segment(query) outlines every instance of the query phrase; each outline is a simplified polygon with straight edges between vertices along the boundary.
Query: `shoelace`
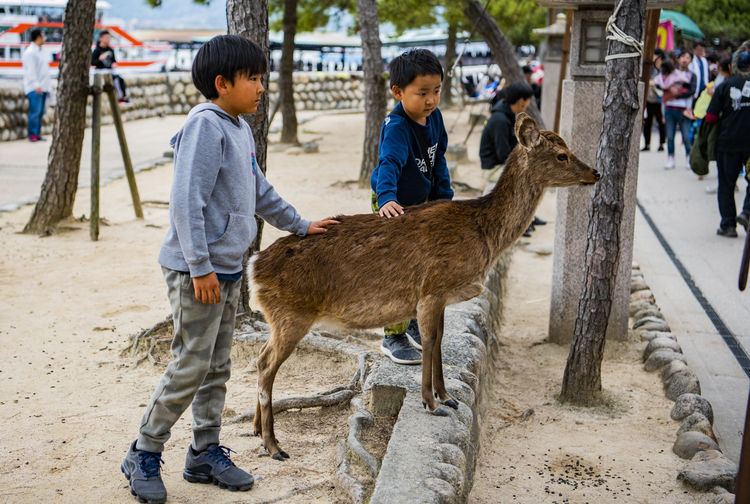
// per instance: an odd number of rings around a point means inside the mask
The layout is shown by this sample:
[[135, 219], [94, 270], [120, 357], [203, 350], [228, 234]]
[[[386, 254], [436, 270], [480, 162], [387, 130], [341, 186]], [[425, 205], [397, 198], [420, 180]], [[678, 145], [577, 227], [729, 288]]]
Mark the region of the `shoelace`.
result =
[[232, 453], [237, 453], [226, 446], [220, 445], [216, 445], [215, 447], [207, 449], [208, 455], [217, 463], [225, 467], [228, 467], [236, 465], [231, 461], [229, 454]]
[[162, 458], [157, 454], [150, 452], [142, 451], [138, 453], [139, 466], [145, 477], [147, 478], [159, 475], [161, 467], [160, 467], [164, 462]]

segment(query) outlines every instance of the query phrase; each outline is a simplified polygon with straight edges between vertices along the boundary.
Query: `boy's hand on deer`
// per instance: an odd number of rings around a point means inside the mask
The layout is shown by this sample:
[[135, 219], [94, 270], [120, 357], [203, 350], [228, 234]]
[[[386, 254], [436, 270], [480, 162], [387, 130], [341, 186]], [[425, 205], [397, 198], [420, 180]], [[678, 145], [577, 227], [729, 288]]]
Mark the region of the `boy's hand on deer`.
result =
[[221, 300], [221, 295], [218, 278], [215, 272], [213, 272], [203, 276], [192, 278], [196, 299], [203, 304], [218, 304]]
[[327, 232], [327, 226], [338, 224], [341, 223], [333, 218], [328, 218], [318, 221], [311, 222], [307, 232], [308, 235], [313, 234], [319, 234]]
[[404, 213], [403, 207], [395, 201], [389, 201], [380, 208], [378, 213], [382, 217], [388, 217], [386, 218], [396, 217]]

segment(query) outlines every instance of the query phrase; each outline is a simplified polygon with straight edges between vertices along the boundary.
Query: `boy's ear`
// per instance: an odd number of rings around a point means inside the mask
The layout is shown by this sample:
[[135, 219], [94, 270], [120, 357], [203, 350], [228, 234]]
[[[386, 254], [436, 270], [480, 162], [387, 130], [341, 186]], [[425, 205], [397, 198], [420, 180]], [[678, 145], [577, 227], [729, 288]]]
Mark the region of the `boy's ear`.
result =
[[541, 136], [536, 122], [528, 115], [522, 112], [517, 115], [515, 125], [515, 133], [520, 144], [528, 151], [537, 146], [541, 141]]
[[403, 90], [397, 86], [395, 85], [390, 88], [395, 99], [400, 101], [403, 97]]
[[221, 75], [217, 75], [214, 82], [215, 87], [219, 95], [225, 95], [229, 90], [230, 83]]

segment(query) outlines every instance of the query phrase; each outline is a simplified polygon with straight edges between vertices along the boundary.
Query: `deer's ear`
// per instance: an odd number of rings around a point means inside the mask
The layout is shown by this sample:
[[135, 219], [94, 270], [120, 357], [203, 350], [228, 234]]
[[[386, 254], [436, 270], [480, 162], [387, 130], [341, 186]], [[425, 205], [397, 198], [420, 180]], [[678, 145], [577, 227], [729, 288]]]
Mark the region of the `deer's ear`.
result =
[[541, 136], [536, 123], [530, 116], [522, 112], [516, 117], [515, 128], [515, 133], [521, 145], [528, 151], [537, 146], [541, 141]]

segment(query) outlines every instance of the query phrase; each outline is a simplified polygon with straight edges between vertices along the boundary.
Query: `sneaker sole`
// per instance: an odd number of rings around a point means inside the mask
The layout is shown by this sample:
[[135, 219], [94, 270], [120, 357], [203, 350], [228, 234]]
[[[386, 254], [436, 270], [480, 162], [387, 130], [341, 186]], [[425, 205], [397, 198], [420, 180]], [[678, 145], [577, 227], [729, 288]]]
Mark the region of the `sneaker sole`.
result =
[[212, 483], [223, 489], [226, 489], [230, 491], [248, 491], [254, 486], [254, 480], [248, 484], [239, 486], [230, 485], [209, 474], [201, 473], [196, 473], [186, 470], [183, 473], [183, 478], [187, 481], [193, 483], [209, 484]]
[[392, 354], [385, 346], [381, 345], [381, 351], [387, 356], [394, 362], [398, 364], [404, 364], [408, 365], [417, 364], [421, 364], [422, 359], [416, 360], [405, 360], [396, 358]]
[[127, 469], [124, 462], [121, 465], [121, 470], [129, 483], [129, 489], [131, 494], [135, 497], [138, 502], [148, 504], [164, 504], [166, 501], [166, 497], [163, 499], [148, 499], [141, 496], [137, 494], [135, 490], [134, 490], [130, 481], [131, 475]]
[[422, 345], [418, 343], [415, 339], [413, 339], [411, 335], [410, 335], [407, 331], [406, 336], [410, 344], [415, 348], [421, 351], [422, 351]]

